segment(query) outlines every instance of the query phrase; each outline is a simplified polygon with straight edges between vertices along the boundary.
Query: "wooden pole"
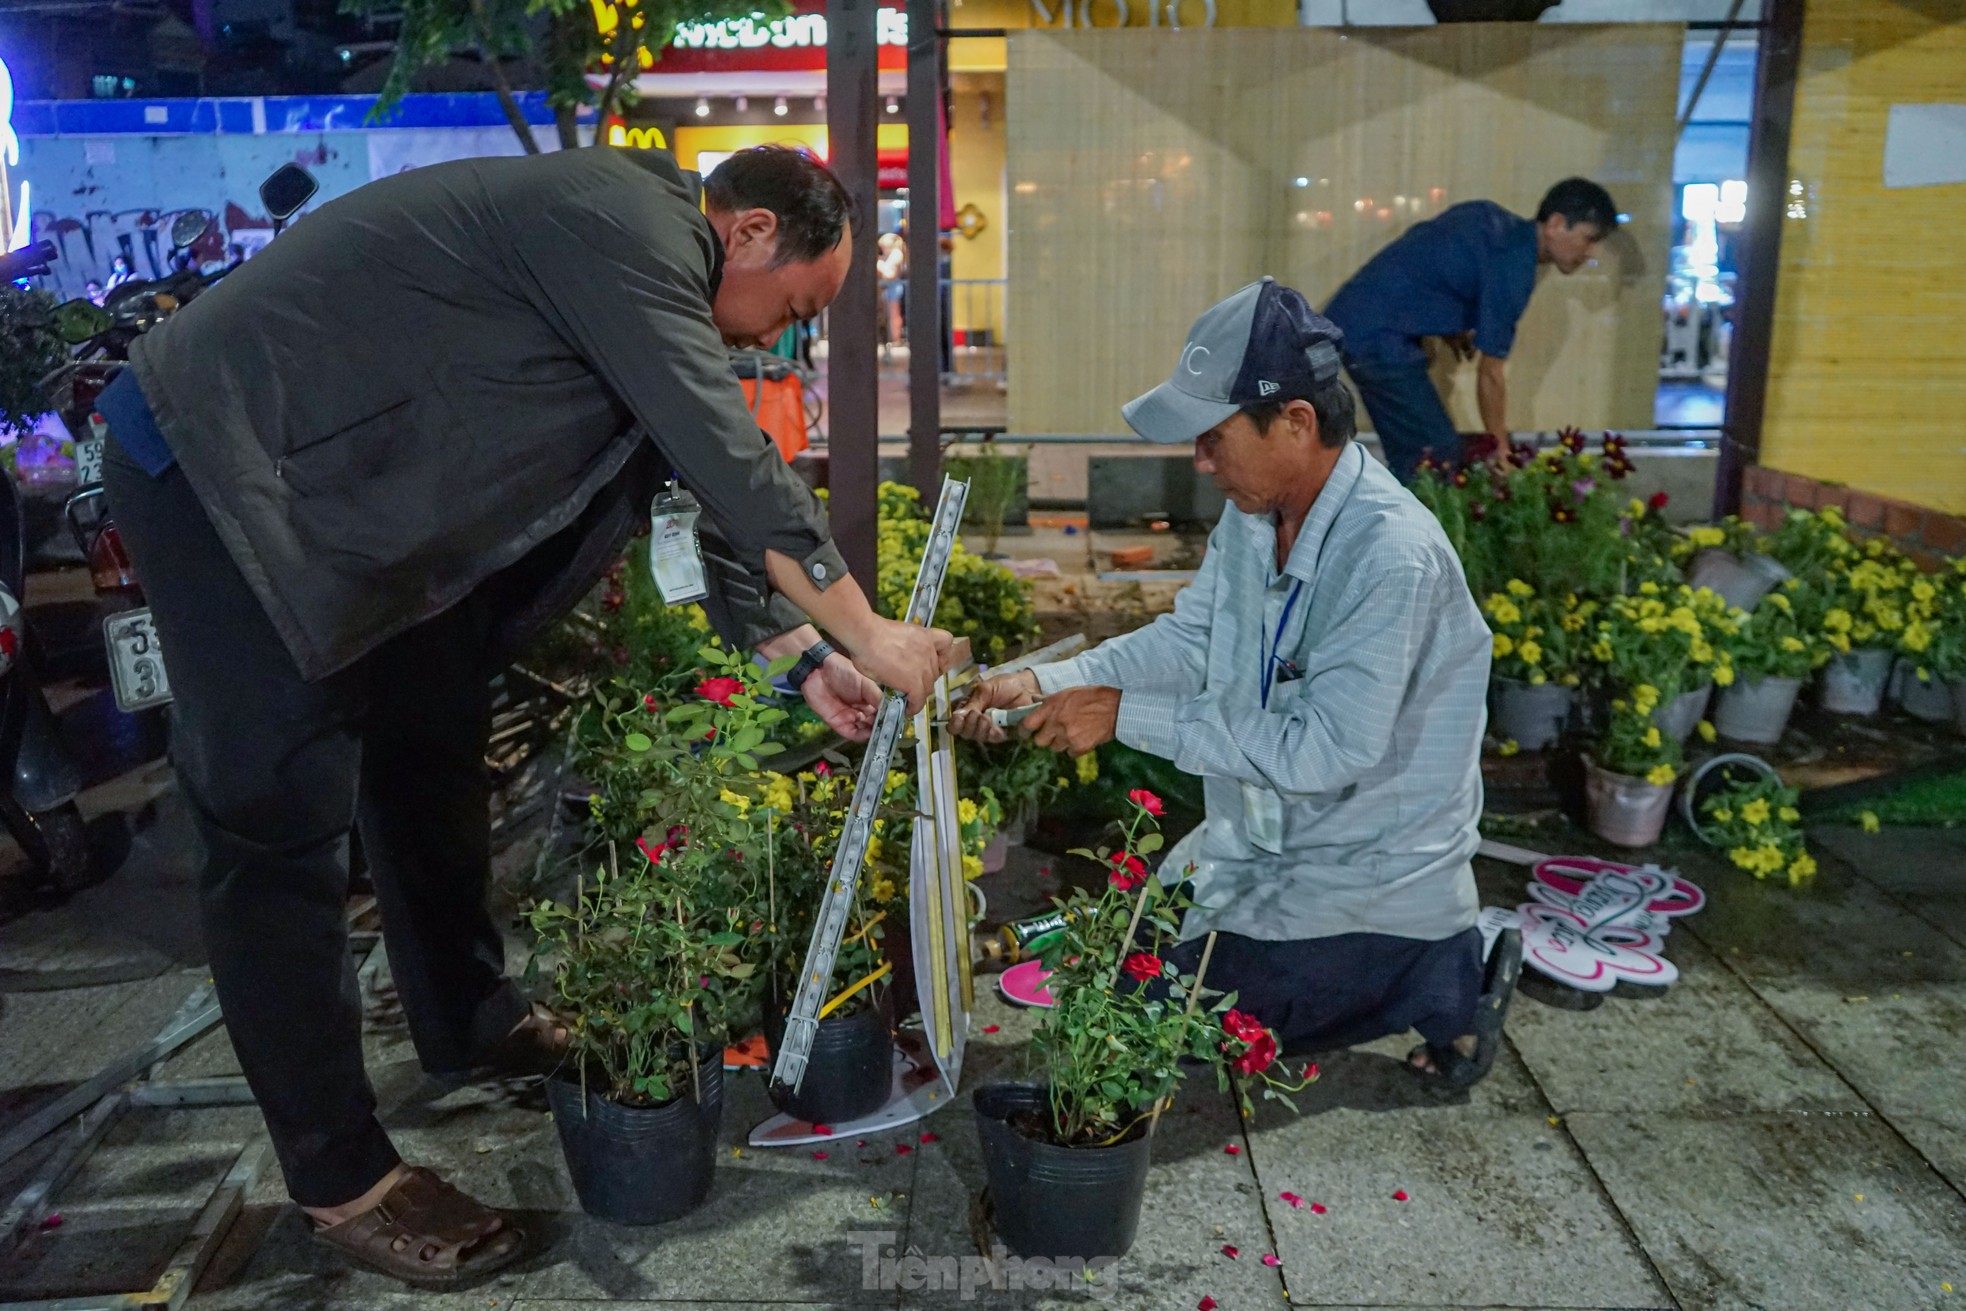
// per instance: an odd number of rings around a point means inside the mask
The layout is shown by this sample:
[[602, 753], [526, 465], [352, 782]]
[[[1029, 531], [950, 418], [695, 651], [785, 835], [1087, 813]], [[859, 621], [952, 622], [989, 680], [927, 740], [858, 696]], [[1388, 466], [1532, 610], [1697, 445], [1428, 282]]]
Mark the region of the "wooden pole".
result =
[[[1184, 1017], [1192, 1016], [1198, 1004], [1203, 983], [1216, 941], [1217, 933], [1213, 930], [1208, 935], [1184, 1012]], [[1149, 1138], [1154, 1133], [1161, 1113], [1171, 1099], [1171, 1092], [1168, 1096], [1157, 1100], [1149, 1125]]]

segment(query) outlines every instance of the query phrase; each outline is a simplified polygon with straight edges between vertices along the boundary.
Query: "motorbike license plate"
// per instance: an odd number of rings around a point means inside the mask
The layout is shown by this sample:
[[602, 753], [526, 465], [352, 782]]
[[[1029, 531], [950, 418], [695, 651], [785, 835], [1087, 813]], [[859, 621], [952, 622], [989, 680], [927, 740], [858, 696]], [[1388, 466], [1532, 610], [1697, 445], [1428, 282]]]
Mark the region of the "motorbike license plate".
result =
[[103, 460], [104, 442], [100, 436], [75, 443], [74, 454], [78, 487], [88, 487], [103, 482]]
[[170, 702], [173, 698], [160, 646], [149, 608], [112, 615], [104, 621], [104, 632], [114, 692], [119, 709], [131, 713]]

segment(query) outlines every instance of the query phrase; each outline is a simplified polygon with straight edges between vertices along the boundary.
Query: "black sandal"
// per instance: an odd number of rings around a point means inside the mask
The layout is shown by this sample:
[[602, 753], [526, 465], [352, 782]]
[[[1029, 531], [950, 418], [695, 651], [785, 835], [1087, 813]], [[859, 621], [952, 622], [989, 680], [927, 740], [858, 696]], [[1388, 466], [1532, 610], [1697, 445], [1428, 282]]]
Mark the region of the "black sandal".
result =
[[[1422, 1043], [1409, 1054], [1408, 1068], [1426, 1084], [1457, 1092], [1473, 1087], [1490, 1073], [1500, 1049], [1503, 1028], [1521, 972], [1522, 948], [1520, 929], [1503, 929], [1489, 953], [1484, 974], [1483, 992], [1477, 1006], [1472, 1030], [1477, 1040], [1474, 1056], [1463, 1055], [1452, 1043], [1441, 1046]], [[1423, 1056], [1431, 1063], [1431, 1068], [1417, 1064]]]

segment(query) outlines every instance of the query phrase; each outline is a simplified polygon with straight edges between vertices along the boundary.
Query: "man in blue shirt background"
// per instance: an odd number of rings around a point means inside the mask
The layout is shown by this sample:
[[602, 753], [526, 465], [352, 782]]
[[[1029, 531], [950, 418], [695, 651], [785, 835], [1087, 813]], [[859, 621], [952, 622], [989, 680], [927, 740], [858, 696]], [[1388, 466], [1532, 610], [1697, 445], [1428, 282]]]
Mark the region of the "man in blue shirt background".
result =
[[1375, 256], [1339, 290], [1324, 313], [1344, 331], [1344, 362], [1371, 418], [1389, 466], [1402, 481], [1409, 481], [1423, 455], [1448, 464], [1459, 464], [1460, 439], [1429, 374], [1421, 337], [1445, 337], [1464, 361], [1480, 354], [1477, 396], [1483, 426], [1505, 449], [1508, 442], [1505, 365], [1518, 323], [1533, 291], [1539, 265], [1551, 264], [1567, 276], [1582, 267], [1619, 223], [1618, 210], [1606, 189], [1586, 179], [1569, 178], [1551, 187], [1532, 222], [1486, 200], [1463, 202], [1411, 228]]

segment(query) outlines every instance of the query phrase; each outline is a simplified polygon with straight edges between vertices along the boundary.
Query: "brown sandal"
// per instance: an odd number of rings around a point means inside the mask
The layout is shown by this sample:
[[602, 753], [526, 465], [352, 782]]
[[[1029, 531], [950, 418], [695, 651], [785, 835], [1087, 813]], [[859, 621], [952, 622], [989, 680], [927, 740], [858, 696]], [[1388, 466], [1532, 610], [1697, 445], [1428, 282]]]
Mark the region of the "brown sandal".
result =
[[445, 1291], [508, 1265], [523, 1253], [526, 1234], [500, 1212], [480, 1204], [427, 1169], [413, 1166], [375, 1207], [337, 1225], [315, 1228], [314, 1239], [359, 1262], [420, 1289]]

